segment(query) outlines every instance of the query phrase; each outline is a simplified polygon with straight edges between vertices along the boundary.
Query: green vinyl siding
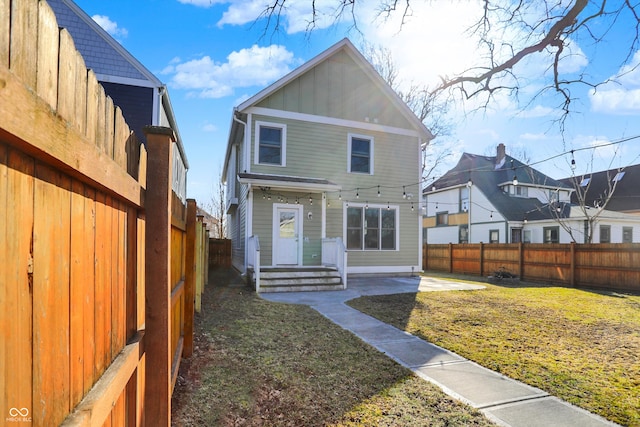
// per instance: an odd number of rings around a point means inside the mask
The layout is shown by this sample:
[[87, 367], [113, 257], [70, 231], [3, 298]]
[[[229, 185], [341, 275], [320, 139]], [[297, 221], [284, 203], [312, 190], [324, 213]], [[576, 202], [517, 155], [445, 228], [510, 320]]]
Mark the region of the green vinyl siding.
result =
[[[299, 241], [303, 246], [303, 266], [321, 265], [321, 199], [322, 195], [318, 193], [313, 194], [272, 190], [263, 193], [260, 189], [255, 188], [253, 196], [253, 232], [260, 236], [261, 260], [262, 265], [273, 265], [273, 204], [296, 206], [303, 206], [301, 218], [302, 223], [302, 235]], [[308, 217], [308, 212], [312, 212], [312, 219]], [[313, 202], [308, 202], [311, 195]], [[271, 200], [267, 199], [270, 194]], [[298, 198], [298, 204], [295, 203]]]
[[[286, 167], [255, 164], [255, 126], [251, 125], [251, 172], [326, 179], [341, 186], [345, 189], [370, 186], [400, 186], [399, 195], [402, 196], [402, 185], [417, 183], [419, 173], [419, 147], [418, 138], [380, 132], [373, 132], [357, 128], [322, 124], [254, 115], [252, 121], [263, 121], [287, 125], [286, 146]], [[373, 138], [373, 148], [374, 156], [373, 175], [357, 174], [348, 174], [348, 142], [349, 134], [356, 134]], [[416, 201], [419, 195], [419, 189], [415, 186], [406, 190], [413, 193]]]
[[261, 101], [256, 106], [280, 110], [358, 121], [362, 122], [367, 118], [382, 125], [411, 129], [412, 125], [393, 105], [387, 95], [383, 92], [378, 84], [368, 77], [346, 52], [341, 52], [317, 65]]

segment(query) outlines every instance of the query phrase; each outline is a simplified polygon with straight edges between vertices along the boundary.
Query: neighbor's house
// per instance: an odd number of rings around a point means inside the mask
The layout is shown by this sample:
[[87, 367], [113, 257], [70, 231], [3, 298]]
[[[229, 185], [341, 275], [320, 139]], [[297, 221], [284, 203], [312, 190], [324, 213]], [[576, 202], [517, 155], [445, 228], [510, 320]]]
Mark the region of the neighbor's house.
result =
[[173, 189], [182, 200], [186, 200], [186, 173], [188, 166], [186, 155], [166, 86], [119, 43], [71, 0], [47, 0], [55, 15], [59, 26], [66, 29], [72, 37], [76, 48], [81, 54], [88, 69], [92, 70], [98, 81], [104, 88], [106, 95], [110, 97], [115, 105], [120, 107], [127, 123], [139, 139], [145, 142], [143, 128], [148, 125], [170, 127], [177, 138], [174, 146]]
[[233, 113], [223, 173], [227, 188], [228, 235], [232, 240], [234, 266], [243, 273], [254, 268], [259, 247], [259, 264], [263, 269], [288, 267], [290, 276], [294, 270], [311, 271], [316, 267], [340, 264], [346, 247], [347, 260], [341, 276], [344, 286], [345, 274], [374, 273], [388, 274], [409, 273], [420, 270], [421, 224], [417, 198], [413, 201], [407, 197], [410, 189], [418, 195], [421, 169], [421, 147], [432, 139], [432, 134], [399, 98], [348, 39], [343, 40], [239, 105]]
[[[507, 155], [503, 144], [498, 144], [496, 156], [486, 156], [464, 153], [456, 166], [423, 191], [426, 213], [423, 220], [423, 239], [425, 243], [571, 243], [585, 243], [586, 237], [585, 228], [589, 226], [585, 216], [579, 207], [571, 203], [572, 186], [551, 178]], [[594, 223], [592, 243], [611, 243], [640, 242], [640, 218], [618, 212], [603, 210]], [[597, 208], [591, 206], [589, 216], [593, 217]]]
[[571, 199], [572, 203], [578, 203], [578, 194], [583, 194], [586, 205], [596, 207], [602, 205], [605, 200], [609, 199], [605, 207], [608, 210], [631, 214], [640, 215], [640, 165], [634, 165], [626, 167], [597, 172], [561, 179], [560, 181], [575, 188]]

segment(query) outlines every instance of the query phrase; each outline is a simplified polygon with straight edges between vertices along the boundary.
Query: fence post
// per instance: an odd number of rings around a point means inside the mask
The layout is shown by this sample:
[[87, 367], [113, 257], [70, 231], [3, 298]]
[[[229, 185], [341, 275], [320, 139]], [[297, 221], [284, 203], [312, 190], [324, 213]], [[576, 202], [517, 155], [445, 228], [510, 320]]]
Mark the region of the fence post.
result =
[[484, 246], [483, 242], [480, 242], [479, 245], [479, 249], [480, 253], [479, 254], [480, 266], [479, 270], [480, 276], [483, 276], [484, 274]]
[[196, 263], [196, 241], [196, 214], [197, 208], [195, 199], [187, 199], [186, 242], [185, 255], [186, 259], [185, 264], [185, 313], [184, 336], [183, 357], [190, 357], [193, 352], [194, 312], [195, 285]]
[[205, 229], [204, 252], [204, 283], [208, 285], [209, 278], [210, 260], [210, 243], [209, 245], [210, 239], [210, 233], [209, 229]]
[[203, 224], [202, 221], [203, 217], [200, 215], [196, 215], [195, 232], [195, 249], [196, 253], [194, 258], [195, 266], [195, 309], [199, 314], [201, 311], [201, 296], [203, 292], [202, 259], [202, 228]]
[[145, 195], [146, 229], [145, 283], [146, 305], [146, 325], [145, 414], [145, 424], [152, 426], [170, 426], [171, 416], [171, 392], [172, 388], [171, 373], [172, 356], [171, 351], [171, 213], [172, 187], [172, 142], [176, 140], [173, 131], [166, 127], [148, 126], [143, 129], [147, 139], [147, 187]]
[[519, 274], [520, 280], [524, 280], [524, 244], [521, 242], [519, 242]]
[[575, 242], [571, 242], [570, 247], [570, 258], [571, 256], [570, 265], [570, 285], [571, 287], [575, 287], [575, 279], [576, 259]]
[[452, 243], [450, 243], [448, 244], [449, 254], [449, 271], [447, 272], [452, 273], [453, 271], [453, 247]]

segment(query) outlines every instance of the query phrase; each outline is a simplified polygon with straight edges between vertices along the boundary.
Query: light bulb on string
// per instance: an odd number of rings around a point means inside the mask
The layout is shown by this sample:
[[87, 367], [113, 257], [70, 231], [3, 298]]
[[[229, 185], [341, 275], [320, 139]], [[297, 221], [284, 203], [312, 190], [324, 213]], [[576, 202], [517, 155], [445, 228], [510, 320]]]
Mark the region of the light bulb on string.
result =
[[381, 197], [380, 186], [378, 185], [377, 197]]

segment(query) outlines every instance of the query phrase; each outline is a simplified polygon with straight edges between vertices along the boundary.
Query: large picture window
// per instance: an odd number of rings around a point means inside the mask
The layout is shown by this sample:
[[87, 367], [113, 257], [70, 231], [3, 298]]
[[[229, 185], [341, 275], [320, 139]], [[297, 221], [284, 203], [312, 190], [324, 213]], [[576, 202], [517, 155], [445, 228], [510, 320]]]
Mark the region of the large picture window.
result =
[[373, 138], [357, 135], [349, 135], [348, 144], [348, 153], [349, 157], [348, 162], [348, 171], [352, 173], [358, 173], [373, 174]]
[[284, 166], [286, 165], [286, 126], [281, 124], [268, 123], [262, 122], [256, 122], [256, 163], [261, 164]]
[[397, 208], [377, 207], [347, 207], [346, 232], [347, 249], [352, 250], [396, 250], [397, 224]]

